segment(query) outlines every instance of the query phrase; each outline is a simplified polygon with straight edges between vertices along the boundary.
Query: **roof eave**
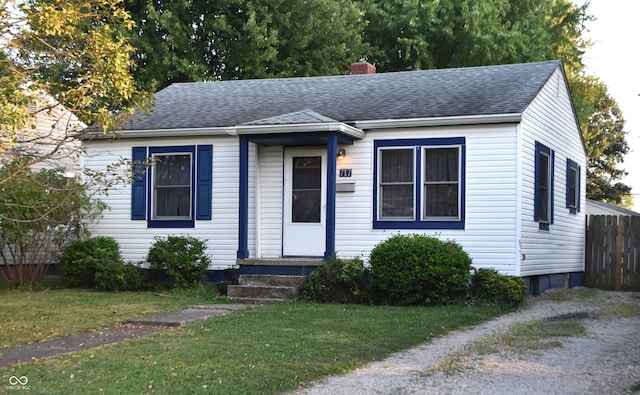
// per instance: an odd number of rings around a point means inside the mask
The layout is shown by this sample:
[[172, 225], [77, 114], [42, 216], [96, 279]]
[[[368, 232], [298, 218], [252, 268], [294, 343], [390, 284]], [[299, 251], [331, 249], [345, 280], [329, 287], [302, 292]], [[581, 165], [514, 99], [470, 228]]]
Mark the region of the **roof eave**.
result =
[[359, 129], [365, 130], [370, 129], [407, 128], [431, 126], [445, 126], [462, 125], [485, 124], [508, 123], [520, 123], [522, 118], [522, 113], [507, 113], [506, 114], [472, 115], [439, 117], [417, 118], [395, 119], [371, 120], [356, 121], [355, 126]]
[[235, 127], [208, 127], [206, 128], [188, 128], [166, 129], [132, 130], [123, 130], [105, 134], [101, 133], [86, 135], [81, 138], [83, 140], [120, 138], [153, 138], [162, 137], [207, 136], [236, 135]]
[[330, 123], [314, 123], [283, 125], [247, 125], [223, 127], [191, 128], [169, 129], [141, 130], [124, 130], [107, 134], [100, 134], [86, 135], [82, 137], [83, 140], [120, 138], [148, 138], [171, 137], [177, 137], [220, 136], [255, 135], [281, 133], [327, 132], [337, 132], [355, 139], [363, 139], [366, 133], [361, 130], [346, 124], [338, 122]]
[[365, 132], [359, 129], [341, 122], [328, 122], [324, 123], [287, 124], [263, 125], [246, 125], [236, 126], [235, 128], [237, 135], [257, 135], [264, 134], [287, 133], [331, 132], [338, 132], [356, 139], [361, 139], [365, 137]]

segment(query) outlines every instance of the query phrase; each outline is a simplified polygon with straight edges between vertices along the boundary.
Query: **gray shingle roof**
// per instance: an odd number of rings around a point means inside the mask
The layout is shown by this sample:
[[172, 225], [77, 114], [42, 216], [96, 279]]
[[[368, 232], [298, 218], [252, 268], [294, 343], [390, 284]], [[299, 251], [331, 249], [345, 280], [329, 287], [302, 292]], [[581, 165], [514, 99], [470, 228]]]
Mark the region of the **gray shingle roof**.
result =
[[271, 122], [286, 114], [280, 121], [290, 123], [293, 116], [305, 118], [310, 110], [320, 116], [346, 123], [364, 120], [419, 118], [522, 113], [531, 102], [556, 69], [561, 65], [560, 60], [534, 63], [360, 75], [227, 81], [192, 83], [176, 83], [156, 93], [154, 109], [151, 113], [134, 116], [125, 129], [140, 130], [222, 127], [253, 123], [260, 120]]

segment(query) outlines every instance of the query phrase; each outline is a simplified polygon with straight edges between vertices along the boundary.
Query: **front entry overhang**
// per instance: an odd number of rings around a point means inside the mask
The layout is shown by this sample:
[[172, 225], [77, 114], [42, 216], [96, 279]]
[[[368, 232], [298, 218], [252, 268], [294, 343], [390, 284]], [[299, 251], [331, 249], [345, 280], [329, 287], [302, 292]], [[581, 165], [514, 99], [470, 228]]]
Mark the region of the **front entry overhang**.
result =
[[[250, 258], [248, 245], [249, 223], [249, 142], [265, 146], [299, 147], [310, 146], [326, 146], [327, 153], [326, 190], [326, 236], [324, 258], [328, 258], [335, 253], [336, 209], [336, 161], [338, 144], [352, 144], [354, 140], [363, 138], [365, 134], [362, 130], [309, 111], [285, 115], [236, 127], [239, 143], [239, 228], [237, 258], [242, 259]], [[314, 121], [305, 123], [285, 123], [299, 121], [303, 119], [307, 121]]]

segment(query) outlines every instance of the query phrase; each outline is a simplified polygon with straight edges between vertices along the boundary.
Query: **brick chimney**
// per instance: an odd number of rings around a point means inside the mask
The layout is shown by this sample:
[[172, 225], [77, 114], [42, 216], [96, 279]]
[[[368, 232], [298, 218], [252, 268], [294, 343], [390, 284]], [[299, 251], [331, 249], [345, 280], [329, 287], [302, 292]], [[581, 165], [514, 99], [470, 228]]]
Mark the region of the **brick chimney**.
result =
[[373, 65], [367, 62], [358, 62], [356, 63], [352, 63], [351, 66], [350, 74], [352, 75], [361, 74], [376, 74], [376, 67]]

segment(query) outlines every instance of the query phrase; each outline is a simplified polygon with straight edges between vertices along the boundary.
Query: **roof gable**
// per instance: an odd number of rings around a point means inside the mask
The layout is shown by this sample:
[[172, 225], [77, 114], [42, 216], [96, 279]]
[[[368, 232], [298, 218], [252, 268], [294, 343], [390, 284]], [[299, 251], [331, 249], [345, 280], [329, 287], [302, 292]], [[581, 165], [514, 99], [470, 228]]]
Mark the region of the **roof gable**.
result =
[[321, 117], [313, 122], [335, 121], [349, 123], [359, 121], [509, 114], [521, 113], [525, 110], [557, 68], [561, 66], [560, 60], [534, 63], [358, 75], [207, 82], [193, 83], [176, 83], [156, 93], [152, 113], [133, 116], [124, 130], [151, 130], [226, 127], [248, 124], [267, 124], [271, 122], [290, 124], [305, 119]]

